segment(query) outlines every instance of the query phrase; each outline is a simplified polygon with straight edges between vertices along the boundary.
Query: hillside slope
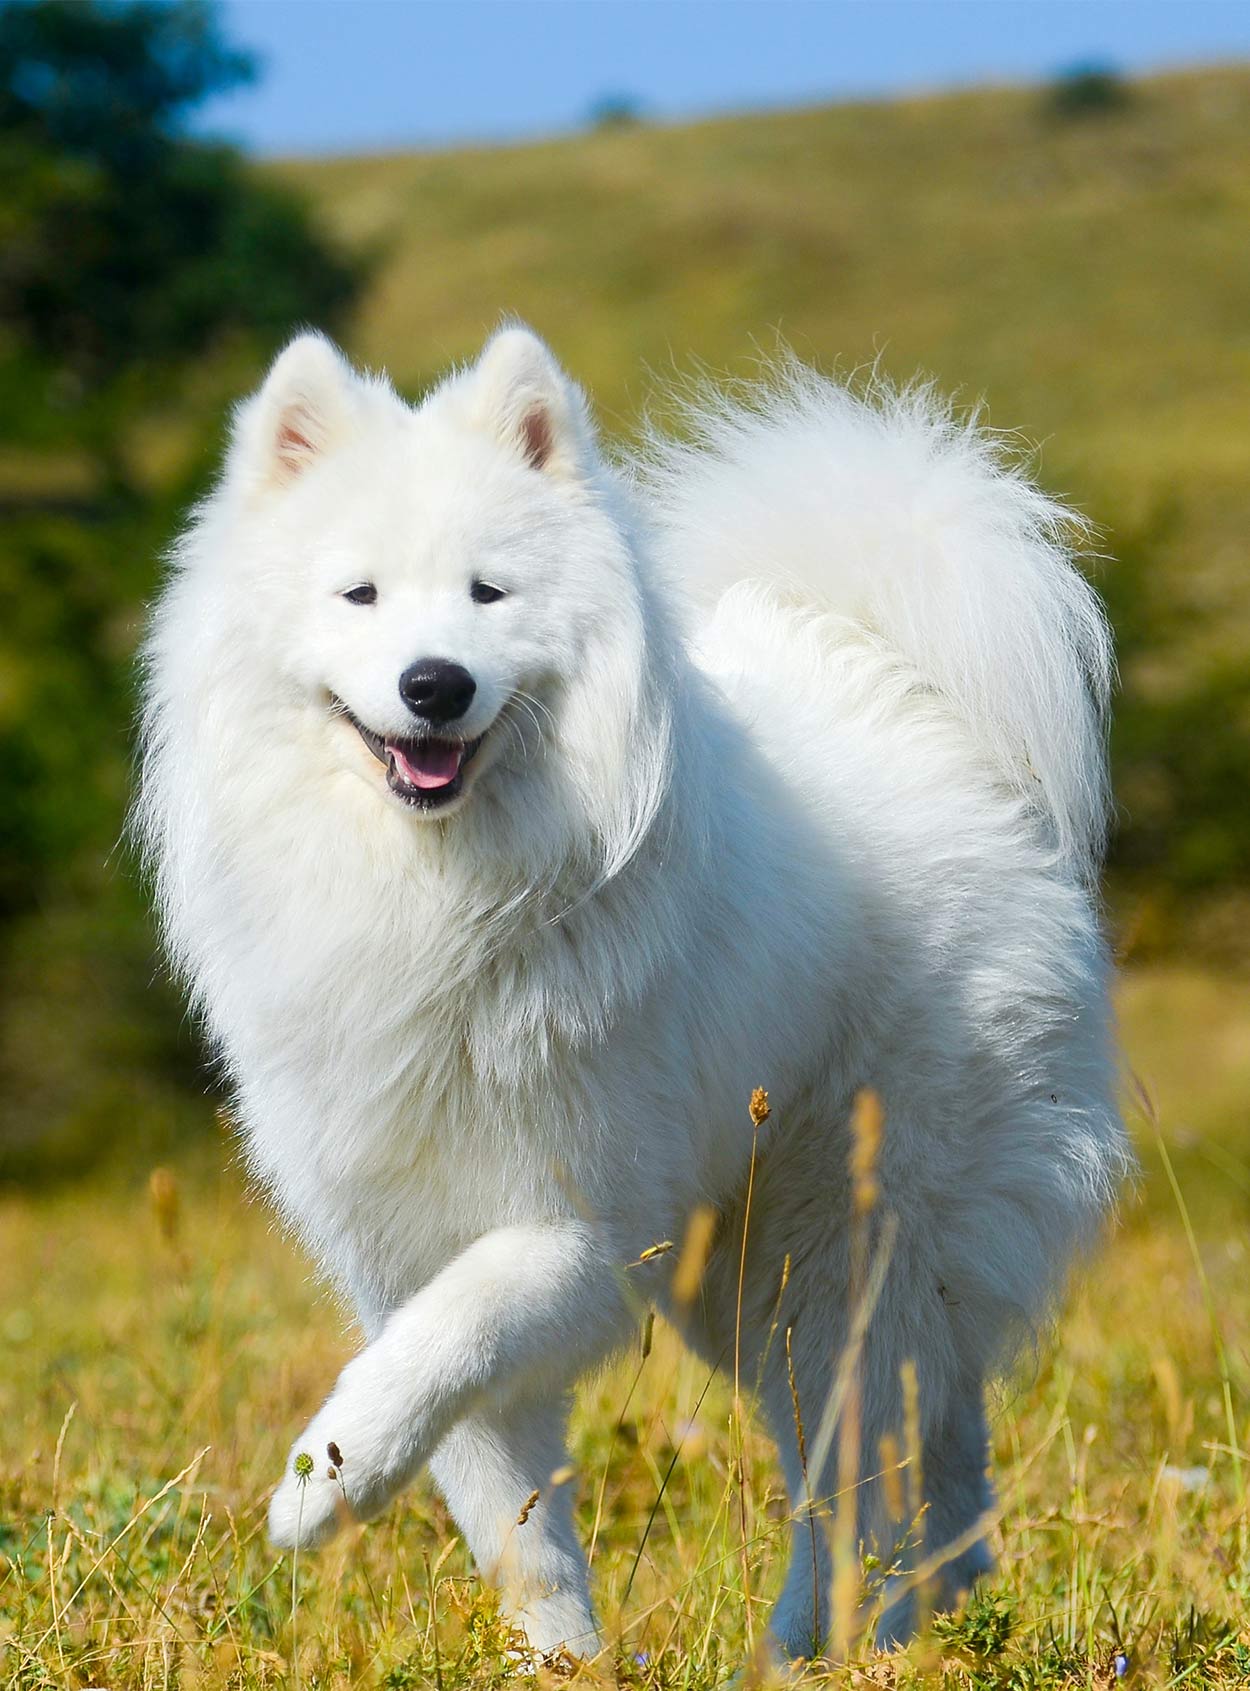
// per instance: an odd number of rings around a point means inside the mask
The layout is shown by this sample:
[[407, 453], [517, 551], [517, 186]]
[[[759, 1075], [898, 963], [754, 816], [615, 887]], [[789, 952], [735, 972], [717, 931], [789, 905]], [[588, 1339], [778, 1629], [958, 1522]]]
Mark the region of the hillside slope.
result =
[[[1042, 481], [1093, 515], [1116, 562], [1099, 571], [1119, 632], [1124, 674], [1118, 789], [1128, 822], [1118, 864], [1139, 942], [1167, 939], [1197, 894], [1222, 889], [1203, 938], [1225, 951], [1233, 943], [1232, 889], [1250, 870], [1250, 822], [1234, 789], [1242, 734], [1250, 731], [1250, 693], [1240, 675], [1250, 624], [1245, 565], [1250, 506], [1250, 67], [1176, 73], [1132, 84], [1121, 107], [1063, 118], [1040, 89], [1012, 89], [732, 118], [667, 129], [636, 126], [508, 149], [286, 163], [273, 168], [306, 190], [335, 229], [379, 258], [352, 350], [415, 390], [450, 360], [470, 356], [502, 311], [530, 319], [593, 391], [607, 429], [626, 436], [667, 376], [703, 365], [742, 374], [782, 336], [804, 356], [850, 370], [875, 360], [897, 377], [924, 370], [1033, 444]], [[1208, 818], [1182, 842], [1183, 816]]]
[[[353, 350], [416, 386], [451, 359], [468, 356], [504, 310], [529, 318], [595, 392], [609, 425], [628, 426], [655, 375], [700, 361], [742, 372], [778, 330], [804, 355], [853, 367], [875, 359], [900, 376], [922, 368], [971, 397], [987, 397], [992, 422], [1046, 441], [1045, 474], [1083, 499], [1139, 518], [1161, 495], [1205, 493], [1218, 507], [1243, 496], [1250, 458], [1250, 67], [1170, 76], [1136, 84], [1124, 109], [1059, 120], [1037, 90], [1008, 90], [739, 118], [676, 128], [633, 127], [507, 150], [348, 159], [279, 167], [313, 195], [332, 227], [383, 255]], [[1204, 535], [1218, 533], [1225, 510], [1195, 514]]]

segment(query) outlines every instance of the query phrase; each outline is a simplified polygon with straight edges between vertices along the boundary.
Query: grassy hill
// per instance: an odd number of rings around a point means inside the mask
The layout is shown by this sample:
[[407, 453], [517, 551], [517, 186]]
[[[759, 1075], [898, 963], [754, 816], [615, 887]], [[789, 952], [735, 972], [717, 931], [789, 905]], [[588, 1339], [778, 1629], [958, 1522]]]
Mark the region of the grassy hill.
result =
[[782, 337], [803, 356], [849, 371], [873, 362], [900, 379], [922, 370], [1037, 446], [1040, 478], [1094, 517], [1113, 559], [1099, 574], [1120, 634], [1125, 692], [1117, 776], [1127, 822], [1118, 883], [1122, 908], [1140, 946], [1176, 942], [1177, 926], [1224, 954], [1239, 952], [1246, 923], [1235, 885], [1250, 873], [1250, 829], [1235, 774], [1250, 727], [1250, 689], [1240, 677], [1250, 630], [1246, 567], [1250, 496], [1250, 67], [1163, 76], [1129, 85], [1118, 105], [1064, 114], [1051, 90], [1011, 89], [723, 119], [680, 127], [629, 127], [506, 149], [284, 163], [277, 174], [299, 185], [346, 240], [378, 257], [351, 351], [416, 390], [451, 360], [470, 357], [502, 312], [519, 313], [546, 335], [595, 397], [606, 429], [626, 438], [665, 379], [701, 365], [743, 375]]
[[1250, 69], [1174, 75], [1132, 85], [1122, 108], [1062, 119], [1039, 91], [1014, 89], [726, 119], [681, 128], [621, 128], [522, 148], [283, 165], [346, 238], [385, 255], [353, 349], [412, 384], [473, 349], [502, 311], [518, 312], [551, 338], [597, 395], [609, 424], [628, 424], [648, 387], [642, 369], [689, 368], [691, 357], [741, 372], [778, 328], [802, 354], [852, 367], [875, 359], [904, 377], [922, 367], [972, 397], [986, 395], [993, 422], [1047, 440], [1047, 478], [1136, 518], [1179, 483], [1225, 504], [1244, 488], [1250, 460], [1244, 405], [1250, 386]]

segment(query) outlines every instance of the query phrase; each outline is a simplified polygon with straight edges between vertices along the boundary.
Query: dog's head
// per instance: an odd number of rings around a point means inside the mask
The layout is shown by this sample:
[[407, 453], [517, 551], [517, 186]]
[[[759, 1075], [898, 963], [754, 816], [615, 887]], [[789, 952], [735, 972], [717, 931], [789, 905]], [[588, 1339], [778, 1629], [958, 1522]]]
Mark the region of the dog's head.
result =
[[239, 410], [226, 478], [248, 573], [238, 570], [235, 589], [248, 595], [262, 647], [307, 721], [317, 719], [337, 760], [368, 783], [381, 804], [403, 807], [416, 827], [484, 804], [527, 812], [530, 834], [543, 806], [549, 831], [567, 828], [573, 810], [595, 841], [595, 856], [609, 872], [631, 854], [660, 802], [668, 775], [669, 701], [660, 673], [667, 641], [620, 512], [620, 490], [602, 467], [582, 396], [536, 335], [515, 326], [495, 334], [474, 367], [453, 375], [416, 408], [402, 402], [385, 381], [359, 376], [321, 336], [303, 335], [280, 355], [259, 392]]

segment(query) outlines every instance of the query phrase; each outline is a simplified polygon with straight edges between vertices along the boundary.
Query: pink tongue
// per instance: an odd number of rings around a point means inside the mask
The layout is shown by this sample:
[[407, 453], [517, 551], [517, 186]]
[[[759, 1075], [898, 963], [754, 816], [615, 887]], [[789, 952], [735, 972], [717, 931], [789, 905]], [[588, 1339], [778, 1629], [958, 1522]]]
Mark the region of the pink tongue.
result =
[[463, 747], [455, 743], [433, 741], [423, 744], [410, 743], [409, 749], [405, 750], [395, 743], [387, 742], [387, 749], [403, 779], [414, 787], [425, 790], [436, 789], [450, 784], [458, 775], [463, 755]]

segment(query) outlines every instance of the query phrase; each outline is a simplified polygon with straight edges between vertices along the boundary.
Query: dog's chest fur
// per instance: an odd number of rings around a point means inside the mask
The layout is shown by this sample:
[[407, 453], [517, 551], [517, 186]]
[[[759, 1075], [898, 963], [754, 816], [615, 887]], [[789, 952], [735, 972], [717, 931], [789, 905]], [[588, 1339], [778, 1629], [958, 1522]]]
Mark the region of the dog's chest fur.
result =
[[[475, 1236], [512, 1221], [581, 1212], [597, 1215], [609, 1229], [658, 1235], [667, 1220], [655, 1207], [660, 1189], [680, 1203], [690, 1188], [689, 1138], [665, 1130], [672, 1080], [659, 1045], [648, 1074], [637, 1075], [610, 1038], [623, 1019], [645, 1017], [649, 984], [666, 964], [675, 934], [647, 932], [664, 913], [626, 884], [572, 910], [567, 895], [502, 907], [482, 899], [468, 882], [421, 878], [358, 854], [336, 874], [274, 878], [236, 931], [234, 952], [214, 973], [231, 988], [224, 1014], [250, 1163], [323, 1266], [367, 1309], [406, 1297]], [[350, 913], [339, 889], [354, 886]], [[324, 852], [344, 850], [327, 837]]]

